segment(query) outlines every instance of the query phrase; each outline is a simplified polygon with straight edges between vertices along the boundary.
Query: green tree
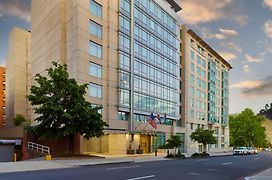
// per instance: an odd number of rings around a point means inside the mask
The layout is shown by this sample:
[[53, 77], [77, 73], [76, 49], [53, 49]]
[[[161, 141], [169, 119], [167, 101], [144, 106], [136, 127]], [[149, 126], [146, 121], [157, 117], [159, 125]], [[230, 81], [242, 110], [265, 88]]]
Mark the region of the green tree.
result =
[[247, 108], [241, 113], [237, 115], [233, 115], [229, 117], [230, 137], [230, 145], [235, 147], [240, 146], [250, 146], [263, 147], [267, 146], [267, 140], [264, 127], [262, 127], [262, 122], [264, 121], [264, 117], [257, 115], [255, 115], [253, 111], [251, 109]]
[[181, 141], [180, 136], [176, 135], [172, 135], [170, 139], [167, 139], [166, 144], [165, 146], [169, 148], [174, 148], [175, 150], [175, 155], [176, 153], [176, 149], [180, 147], [181, 146], [183, 142]]
[[30, 121], [28, 120], [26, 120], [24, 116], [20, 114], [16, 114], [14, 118], [13, 119], [15, 125], [18, 126], [26, 124], [26, 123]]
[[202, 143], [204, 147], [204, 152], [206, 152], [206, 148], [208, 144], [213, 144], [217, 143], [217, 139], [216, 139], [213, 134], [214, 132], [215, 131], [199, 128], [197, 129], [193, 132], [191, 133], [190, 138], [195, 141], [199, 143]]
[[70, 151], [74, 154], [74, 135], [78, 134], [82, 135], [86, 138], [98, 137], [102, 135], [104, 127], [109, 125], [102, 120], [102, 116], [97, 111], [103, 107], [98, 107], [92, 108], [91, 103], [85, 100], [86, 89], [89, 84], [78, 85], [75, 79], [69, 77], [67, 70], [67, 65], [63, 65], [53, 62], [53, 67], [46, 70], [48, 76], [42, 76], [36, 73], [35, 80], [37, 84], [31, 87], [31, 93], [27, 97], [33, 107], [35, 113], [39, 115], [35, 120], [39, 123], [33, 126], [29, 126], [26, 128], [27, 132], [33, 133], [37, 137], [41, 139], [47, 139], [63, 137], [70, 137]]

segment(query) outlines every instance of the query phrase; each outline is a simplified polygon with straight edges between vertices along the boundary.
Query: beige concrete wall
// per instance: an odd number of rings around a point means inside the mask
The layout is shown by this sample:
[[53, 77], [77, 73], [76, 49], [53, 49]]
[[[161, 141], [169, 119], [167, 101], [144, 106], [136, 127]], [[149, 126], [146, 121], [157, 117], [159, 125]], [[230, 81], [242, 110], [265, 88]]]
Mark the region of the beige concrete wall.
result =
[[31, 44], [31, 36], [30, 32], [24, 30], [19, 28], [14, 28], [11, 32], [9, 36], [9, 49], [6, 66], [6, 87], [7, 91], [6, 102], [6, 127], [10, 127], [14, 125], [13, 121], [13, 117], [17, 114], [22, 114], [25, 118], [29, 119], [30, 117], [29, 108], [29, 104], [26, 99], [26, 95], [28, 94], [29, 86], [28, 77], [29, 79], [28, 71], [28, 67], [31, 56], [30, 50]]

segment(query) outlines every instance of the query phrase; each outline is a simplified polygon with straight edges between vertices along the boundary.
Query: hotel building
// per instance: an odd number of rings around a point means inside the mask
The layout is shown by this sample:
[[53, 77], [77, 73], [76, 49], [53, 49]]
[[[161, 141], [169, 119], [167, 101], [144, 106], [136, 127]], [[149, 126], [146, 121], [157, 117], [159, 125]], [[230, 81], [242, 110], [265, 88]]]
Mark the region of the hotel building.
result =
[[[67, 64], [70, 77], [74, 78], [80, 83], [88, 83], [89, 87], [86, 97], [94, 106], [99, 105], [104, 106], [101, 111], [103, 120], [110, 125], [105, 131], [105, 135], [100, 138], [95, 138], [88, 140], [80, 137], [80, 153], [87, 152], [96, 152], [114, 154], [125, 154], [128, 149], [143, 149], [145, 153], [153, 152], [157, 146], [164, 144], [166, 139], [172, 134], [177, 134], [184, 142], [185, 134], [185, 122], [181, 120], [180, 109], [180, 30], [177, 13], [181, 9], [174, 0], [82, 0], [78, 1], [70, 0], [49, 0], [45, 1], [32, 1], [31, 15], [32, 19], [32, 49], [31, 70], [32, 84], [36, 73], [44, 74], [46, 68], [50, 67], [52, 61]], [[155, 129], [147, 123], [147, 118], [152, 112], [155, 116], [160, 115], [164, 122]], [[183, 145], [180, 150], [184, 151]]]
[[209, 145], [208, 149], [210, 152], [215, 151], [223, 151], [229, 147], [229, 138], [228, 115], [228, 96], [229, 92], [228, 85], [229, 87], [228, 80], [229, 70], [233, 67], [223, 58], [192, 30], [183, 25], [181, 28], [181, 39], [182, 44], [181, 55], [182, 59], [181, 63], [182, 71], [182, 86], [181, 91], [183, 95], [182, 98], [182, 118], [186, 123], [186, 145], [187, 152], [191, 153], [201, 151], [203, 150], [203, 145], [193, 142], [190, 137], [191, 133], [195, 131], [198, 128], [203, 128], [213, 130], [217, 139], [218, 143], [214, 145]]

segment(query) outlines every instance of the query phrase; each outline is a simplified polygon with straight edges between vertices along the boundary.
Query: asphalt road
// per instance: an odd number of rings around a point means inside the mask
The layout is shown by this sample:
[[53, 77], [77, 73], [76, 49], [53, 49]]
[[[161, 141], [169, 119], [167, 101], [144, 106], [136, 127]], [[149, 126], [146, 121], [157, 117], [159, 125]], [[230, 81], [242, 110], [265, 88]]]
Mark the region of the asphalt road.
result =
[[30, 180], [34, 179], [41, 180], [139, 180], [143, 179], [150, 180], [183, 180], [181, 179], [189, 180], [193, 179], [210, 180], [215, 180], [244, 179], [244, 177], [253, 175], [268, 168], [272, 167], [272, 152], [264, 152], [257, 155], [229, 156], [211, 157], [207, 158], [195, 159], [171, 160], [167, 161], [159, 161], [139, 163], [114, 164], [110, 165], [105, 165], [83, 166], [75, 168], [65, 169], [26, 172], [12, 173], [4, 173], [0, 174], [0, 180]]

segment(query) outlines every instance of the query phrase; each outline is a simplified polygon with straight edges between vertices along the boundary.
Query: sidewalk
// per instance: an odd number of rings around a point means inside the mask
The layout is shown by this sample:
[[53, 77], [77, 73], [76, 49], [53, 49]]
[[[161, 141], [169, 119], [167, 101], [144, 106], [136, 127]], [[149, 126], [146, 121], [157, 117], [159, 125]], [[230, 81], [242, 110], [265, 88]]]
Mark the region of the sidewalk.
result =
[[[165, 154], [158, 154], [158, 156], [154, 156], [154, 153], [150, 154], [139, 155], [129, 156], [116, 156], [110, 155], [102, 156], [106, 158], [74, 159], [59, 159], [57, 158], [50, 161], [44, 161], [46, 160], [40, 158], [38, 159], [24, 161], [14, 162], [6, 162], [0, 163], [0, 173], [19, 172], [52, 169], [56, 169], [71, 168], [81, 166], [90, 166], [92, 165], [111, 164], [125, 163], [140, 162], [159, 161], [164, 160], [172, 160], [170, 159], [164, 158]], [[211, 153], [210, 156], [215, 156], [230, 155], [230, 153]], [[192, 156], [190, 155], [192, 154], [185, 153], [186, 158]]]
[[271, 180], [272, 178], [272, 168], [268, 168], [270, 169], [267, 169], [253, 176], [243, 178], [246, 180]]

